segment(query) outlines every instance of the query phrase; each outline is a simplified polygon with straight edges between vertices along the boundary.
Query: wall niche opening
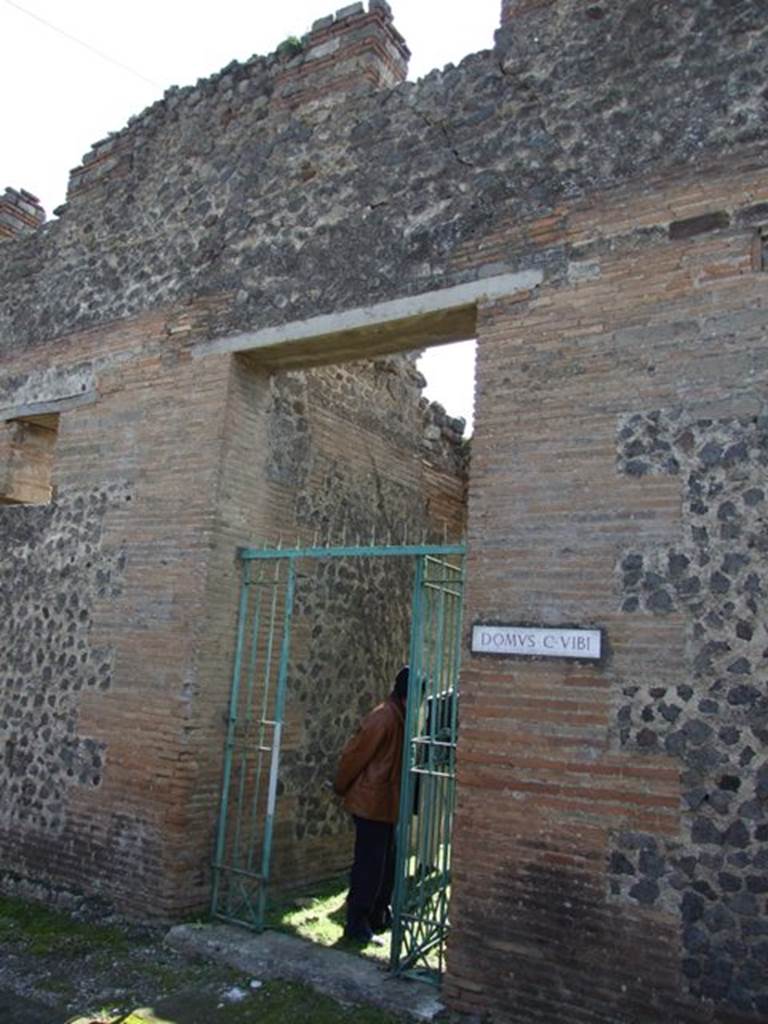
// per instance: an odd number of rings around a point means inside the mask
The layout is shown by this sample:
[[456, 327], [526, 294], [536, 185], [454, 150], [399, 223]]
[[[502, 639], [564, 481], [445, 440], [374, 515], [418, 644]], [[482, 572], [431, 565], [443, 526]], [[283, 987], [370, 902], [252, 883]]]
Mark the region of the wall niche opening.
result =
[[51, 502], [53, 495], [52, 477], [54, 456], [59, 425], [59, 413], [51, 413], [14, 419], [0, 424], [0, 505], [45, 505]]

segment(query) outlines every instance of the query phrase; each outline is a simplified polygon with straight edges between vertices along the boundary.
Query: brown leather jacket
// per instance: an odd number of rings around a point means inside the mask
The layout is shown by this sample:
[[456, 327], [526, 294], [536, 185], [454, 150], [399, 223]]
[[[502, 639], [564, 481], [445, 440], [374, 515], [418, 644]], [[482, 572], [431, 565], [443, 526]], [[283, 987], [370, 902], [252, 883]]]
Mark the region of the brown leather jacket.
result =
[[347, 743], [343, 749], [334, 783], [335, 792], [344, 798], [343, 803], [346, 810], [359, 817], [381, 822], [396, 823], [398, 815], [404, 726], [402, 708], [398, 698], [392, 696], [376, 707], [363, 719], [357, 732]]

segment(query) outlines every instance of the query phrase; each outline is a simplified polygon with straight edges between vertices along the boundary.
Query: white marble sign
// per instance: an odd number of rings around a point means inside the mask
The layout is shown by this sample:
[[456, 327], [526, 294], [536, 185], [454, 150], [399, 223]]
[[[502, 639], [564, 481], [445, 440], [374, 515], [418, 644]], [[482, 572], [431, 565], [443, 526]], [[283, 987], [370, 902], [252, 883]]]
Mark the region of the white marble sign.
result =
[[591, 630], [498, 625], [475, 625], [472, 631], [472, 651], [476, 653], [491, 653], [505, 656], [514, 655], [588, 659], [599, 659], [601, 655], [601, 630]]

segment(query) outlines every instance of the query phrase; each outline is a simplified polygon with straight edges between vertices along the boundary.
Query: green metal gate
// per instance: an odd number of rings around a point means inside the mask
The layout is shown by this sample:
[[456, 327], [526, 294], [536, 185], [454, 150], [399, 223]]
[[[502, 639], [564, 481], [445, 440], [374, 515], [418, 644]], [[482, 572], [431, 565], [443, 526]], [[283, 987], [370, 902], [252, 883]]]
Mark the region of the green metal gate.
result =
[[264, 926], [269, 887], [284, 715], [291, 654], [291, 633], [298, 565], [304, 560], [347, 558], [409, 558], [414, 564], [410, 653], [411, 677], [406, 722], [393, 925], [391, 967], [398, 972], [416, 972], [438, 978], [443, 968], [450, 880], [450, 843], [454, 803], [455, 750], [458, 715], [457, 690], [460, 649], [464, 544], [361, 546], [357, 547], [313, 547], [286, 549], [239, 549], [242, 572], [235, 657], [230, 696], [217, 838], [213, 867], [212, 915], [260, 931]]
[[463, 585], [463, 560], [442, 555], [427, 555], [417, 560], [414, 587], [410, 658], [410, 679], [406, 717], [400, 813], [398, 822], [396, 881], [393, 904], [393, 929], [390, 968], [397, 973], [406, 973], [428, 980], [439, 980], [444, 970], [445, 945], [449, 924], [448, 913], [451, 877], [451, 843], [455, 797], [456, 752]]

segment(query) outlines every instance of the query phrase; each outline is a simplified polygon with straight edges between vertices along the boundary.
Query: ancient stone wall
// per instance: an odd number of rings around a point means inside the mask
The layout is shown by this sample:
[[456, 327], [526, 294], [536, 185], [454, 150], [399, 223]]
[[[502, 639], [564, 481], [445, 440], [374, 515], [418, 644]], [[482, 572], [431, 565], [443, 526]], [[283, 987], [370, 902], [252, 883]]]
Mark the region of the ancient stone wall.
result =
[[764, 966], [766, 951], [766, 633], [766, 417], [767, 407], [765, 272], [756, 248], [768, 190], [766, 171], [732, 163], [728, 174], [645, 182], [643, 189], [566, 207], [554, 229], [587, 257], [573, 265], [569, 286], [489, 309], [478, 343], [478, 409], [470, 492], [469, 620], [601, 627], [607, 652], [600, 665], [475, 656], [464, 665], [455, 917], [460, 921], [449, 952], [451, 996], [466, 1009], [491, 1009], [494, 1020], [684, 1021], [762, 1019], [768, 1011]]
[[45, 213], [38, 198], [25, 190], [18, 190], [7, 187], [4, 194], [0, 199], [0, 242], [35, 232], [45, 221]]
[[[227, 357], [183, 363], [167, 349], [168, 325], [142, 322], [67, 341], [56, 350], [63, 367], [16, 376], [16, 394], [26, 400], [31, 379], [49, 400], [85, 389], [86, 367], [99, 363], [98, 394], [62, 413], [53, 469], [55, 497], [51, 504], [0, 506], [3, 579], [3, 692], [2, 849], [5, 874], [104, 896], [131, 912], [176, 915], [205, 908], [209, 887], [239, 584], [234, 555], [237, 545], [337, 539], [401, 538], [407, 525], [421, 536], [462, 535], [466, 464], [455, 432], [421, 396], [422, 379], [406, 357], [305, 372], [266, 372]], [[348, 823], [324, 787], [315, 799], [305, 781], [322, 785], [361, 707], [381, 697], [407, 652], [410, 573], [356, 568], [344, 584], [328, 566], [316, 583], [300, 587], [288, 714], [290, 745], [284, 762], [275, 873], [295, 882], [337, 874], [348, 862]]]
[[[768, 424], [764, 414], [695, 419], [676, 408], [632, 415], [620, 432], [622, 465], [640, 476], [658, 471], [680, 476], [682, 530], [670, 548], [629, 549], [621, 560], [622, 609], [628, 614], [681, 615], [687, 650], [686, 673], [672, 686], [666, 678], [623, 677], [616, 721], [622, 750], [663, 751], [680, 764], [684, 814], [682, 837], [659, 843], [653, 834], [617, 834], [611, 858], [612, 892], [648, 906], [667, 904], [680, 916], [684, 974], [693, 993], [718, 1000], [728, 996], [748, 1008], [753, 998], [766, 1007], [762, 980], [766, 946], [764, 901], [768, 888], [768, 765], [764, 758], [768, 733], [768, 696], [765, 691], [768, 644], [764, 623], [768, 575], [768, 523], [765, 506], [768, 459]], [[768, 323], [762, 310], [740, 318], [742, 339], [751, 332], [764, 333]], [[710, 328], [720, 334], [723, 321]]]
[[8, 509], [3, 512], [2, 555], [3, 585], [2, 643], [8, 675], [4, 680], [3, 732], [5, 769], [0, 785], [4, 830], [57, 835], [64, 823], [69, 788], [100, 785], [105, 743], [78, 734], [77, 709], [81, 689], [108, 690], [112, 677], [112, 652], [89, 643], [94, 601], [119, 596], [125, 557], [118, 551], [102, 553], [102, 525], [106, 510], [127, 496], [119, 486], [107, 485], [99, 491], [71, 493], [51, 505], [37, 509]]
[[[452, 1008], [515, 1024], [752, 1022], [766, 1017], [764, 507], [766, 393], [766, 18], [759, 2], [510, 0], [494, 48], [414, 83], [396, 84], [404, 52], [381, 2], [327, 24], [354, 70], [354, 96], [314, 46], [237, 64], [187, 90], [174, 90], [102, 146], [75, 176], [60, 220], [0, 248], [0, 407], [4, 419], [59, 414], [54, 484], [66, 509], [106, 494], [101, 534], [39, 510], [0, 509], [36, 523], [35, 551], [17, 561], [30, 580], [42, 579], [43, 549], [61, 529], [89, 596], [82, 624], [68, 619], [70, 591], [55, 621], [85, 658], [76, 721], [70, 696], [53, 694], [71, 728], [72, 766], [60, 761], [57, 785], [71, 806], [56, 844], [57, 872], [170, 914], [199, 908], [207, 891], [237, 583], [233, 552], [242, 539], [338, 525], [342, 503], [351, 519], [453, 521], [458, 493], [442, 459], [416, 460], [440, 422], [398, 422], [409, 371], [372, 364], [357, 378], [307, 366], [404, 348], [391, 332], [403, 299], [429, 296], [431, 341], [455, 336], [438, 302], [466, 286], [462, 324], [479, 324], [478, 406], [469, 497], [468, 621], [590, 626], [604, 630], [606, 656], [600, 664], [484, 658], [465, 651], [451, 924], [445, 995]], [[350, 580], [327, 572], [303, 586], [293, 697], [310, 712], [291, 717], [279, 848], [289, 883], [318, 852], [336, 843], [337, 814], [318, 792], [321, 733], [344, 734], [358, 708], [337, 715], [311, 677], [341, 644], [342, 679], [369, 678], [361, 649], [337, 634], [309, 643], [322, 602], [348, 608]], [[4, 834], [3, 861], [29, 873], [53, 869], [47, 833], [57, 803], [33, 779], [39, 831]], [[40, 725], [44, 710], [11, 700], [15, 736]], [[371, 618], [387, 614], [386, 582], [371, 578]], [[301, 372], [270, 373], [293, 337], [305, 346], [284, 358]], [[33, 656], [21, 620], [14, 625], [20, 660]], [[100, 665], [112, 665], [108, 690], [87, 683]], [[118, 593], [98, 596], [99, 570], [110, 573]], [[31, 773], [45, 750], [12, 759]], [[302, 89], [318, 69], [328, 90]], [[371, 53], [379, 54], [379, 85], [371, 77]]]
[[[4, 802], [0, 844], [3, 873], [66, 888], [82, 889], [126, 906], [140, 893], [165, 914], [175, 900], [164, 878], [184, 844], [177, 832], [189, 783], [189, 694], [194, 675], [194, 621], [200, 613], [204, 584], [200, 554], [214, 502], [220, 411], [224, 406], [226, 378], [213, 367], [173, 366], [158, 353], [167, 335], [152, 317], [132, 325], [71, 337], [51, 351], [50, 365], [40, 373], [30, 364], [16, 363], [16, 398], [26, 402], [28, 386], [46, 401], [64, 393], [52, 469], [53, 501], [38, 505], [17, 504], [0, 507], [4, 612], [1, 626], [5, 656], [1, 669]], [[183, 411], [167, 402], [177, 387], [187, 394]], [[98, 393], [87, 388], [98, 366]]]
[[434, 72], [419, 82], [344, 96], [319, 90], [309, 103], [291, 111], [275, 100], [281, 75], [302, 55], [255, 57], [189, 87], [171, 91], [102, 145], [107, 166], [78, 175], [63, 214], [43, 231], [0, 249], [0, 336], [3, 353], [38, 344], [72, 329], [211, 294], [226, 296], [206, 328], [211, 336], [283, 323], [453, 284], [505, 269], [543, 267], [551, 279], [564, 279], [568, 261], [564, 247], [546, 247], [535, 228], [529, 240], [499, 228], [545, 217], [566, 197], [612, 187], [644, 170], [706, 159], [760, 141], [764, 128], [759, 83], [764, 78], [764, 18], [754, 0], [673, 5], [663, 0], [625, 0], [611, 5], [562, 0], [548, 6], [533, 6], [500, 32], [497, 49], [469, 57], [460, 66]]

